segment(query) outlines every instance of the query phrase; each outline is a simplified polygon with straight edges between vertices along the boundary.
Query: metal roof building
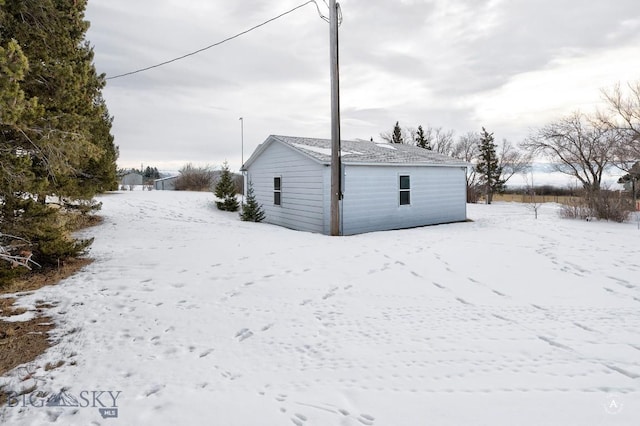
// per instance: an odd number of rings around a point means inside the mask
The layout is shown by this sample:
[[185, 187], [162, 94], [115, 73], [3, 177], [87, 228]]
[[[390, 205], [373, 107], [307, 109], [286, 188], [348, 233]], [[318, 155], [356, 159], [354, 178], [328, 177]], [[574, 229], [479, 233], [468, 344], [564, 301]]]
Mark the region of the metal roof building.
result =
[[[404, 228], [466, 220], [466, 162], [414, 146], [364, 141], [341, 141], [342, 171], [341, 234], [346, 235], [375, 231]], [[248, 181], [252, 182], [257, 200], [264, 208], [267, 222], [294, 229], [329, 234], [331, 140], [270, 135], [254, 152], [243, 166]]]

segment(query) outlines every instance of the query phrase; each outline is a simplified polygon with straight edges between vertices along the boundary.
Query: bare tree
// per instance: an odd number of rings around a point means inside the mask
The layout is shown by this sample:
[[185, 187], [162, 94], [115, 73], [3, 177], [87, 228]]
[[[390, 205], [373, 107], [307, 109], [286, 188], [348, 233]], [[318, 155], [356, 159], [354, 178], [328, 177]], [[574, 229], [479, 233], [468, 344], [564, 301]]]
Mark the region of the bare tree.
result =
[[[426, 145], [430, 146], [433, 151], [446, 155], [453, 156], [454, 148], [454, 130], [445, 130], [441, 127], [435, 127], [427, 126], [423, 129], [423, 133]], [[380, 138], [389, 143], [393, 143], [398, 140], [402, 140], [404, 144], [408, 144], [417, 145], [417, 129], [413, 127], [406, 127], [395, 131], [396, 135], [394, 138], [394, 131], [389, 131], [380, 133]]]
[[211, 166], [196, 167], [192, 163], [188, 163], [180, 169], [180, 174], [175, 183], [175, 189], [178, 190], [203, 191], [207, 191], [211, 190], [214, 180], [214, 172]]
[[425, 132], [426, 136], [429, 141], [433, 151], [442, 154], [452, 156], [454, 149], [454, 143], [455, 143], [453, 130], [445, 130], [441, 127], [434, 128], [428, 127]]
[[467, 202], [471, 202], [474, 203], [478, 201], [480, 194], [479, 178], [474, 165], [477, 161], [478, 153], [478, 143], [480, 140], [480, 134], [476, 132], [469, 132], [459, 137], [458, 141], [454, 144], [451, 150], [450, 155], [456, 158], [471, 164], [471, 166], [467, 167], [466, 177], [467, 191]]
[[538, 212], [542, 204], [537, 200], [537, 196], [534, 184], [533, 173], [530, 168], [526, 168], [520, 171], [523, 175], [526, 183], [525, 190], [525, 195], [529, 197], [528, 208], [533, 211], [536, 219], [538, 218]]
[[622, 133], [620, 142], [617, 152], [619, 167], [628, 172], [628, 168], [633, 165], [634, 161], [640, 159], [640, 80], [634, 83], [628, 83], [625, 92], [618, 83], [611, 91], [602, 90], [602, 94], [608, 105], [610, 114], [601, 114], [599, 119]]
[[540, 154], [550, 159], [556, 170], [576, 178], [589, 191], [599, 191], [604, 171], [607, 167], [615, 164], [616, 156], [616, 148], [620, 142], [621, 134], [599, 120], [576, 111], [571, 115], [543, 127], [527, 138], [521, 146], [533, 155]]
[[394, 128], [390, 131], [380, 133], [380, 138], [389, 143], [396, 143], [413, 144], [415, 140], [416, 129], [412, 128], [404, 128], [399, 125], [399, 122], [396, 122]]
[[530, 168], [532, 157], [532, 155], [528, 152], [520, 150], [507, 140], [503, 139], [502, 144], [498, 147], [499, 166], [502, 171], [501, 179], [506, 183], [508, 180], [516, 174], [524, 173]]
[[477, 158], [478, 152], [478, 143], [480, 140], [480, 134], [476, 132], [469, 132], [457, 138], [459, 139], [452, 147], [450, 151], [450, 155], [455, 158], [471, 163]]

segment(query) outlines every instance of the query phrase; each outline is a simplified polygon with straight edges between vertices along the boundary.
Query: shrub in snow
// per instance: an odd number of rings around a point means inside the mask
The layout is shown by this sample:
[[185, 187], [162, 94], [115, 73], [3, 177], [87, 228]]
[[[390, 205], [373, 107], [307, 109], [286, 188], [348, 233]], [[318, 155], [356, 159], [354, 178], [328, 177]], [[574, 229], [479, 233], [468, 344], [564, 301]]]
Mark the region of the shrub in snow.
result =
[[254, 194], [253, 187], [251, 181], [248, 182], [247, 196], [247, 200], [243, 207], [242, 212], [240, 215], [242, 221], [260, 222], [264, 219], [265, 215], [261, 205], [257, 201]]
[[599, 219], [603, 219], [618, 222], [623, 222], [629, 219], [630, 214], [633, 209], [633, 205], [630, 199], [622, 196], [621, 194], [608, 190], [601, 190], [594, 193], [590, 198], [590, 202], [593, 216]]
[[623, 222], [628, 220], [633, 209], [632, 203], [630, 199], [623, 197], [619, 194], [613, 191], [602, 189], [596, 191], [592, 191], [584, 196], [570, 199], [570, 201], [562, 206], [560, 211], [560, 215], [565, 218], [572, 218], [588, 220], [592, 218], [618, 222]]
[[213, 182], [214, 176], [213, 170], [209, 166], [197, 167], [190, 163], [188, 163], [180, 170], [180, 174], [175, 183], [175, 190], [198, 191], [210, 191]]
[[226, 161], [225, 161], [222, 168], [220, 178], [215, 188], [215, 196], [219, 199], [216, 203], [217, 208], [221, 210], [236, 212], [239, 208], [239, 204], [236, 195], [235, 187], [232, 176]]

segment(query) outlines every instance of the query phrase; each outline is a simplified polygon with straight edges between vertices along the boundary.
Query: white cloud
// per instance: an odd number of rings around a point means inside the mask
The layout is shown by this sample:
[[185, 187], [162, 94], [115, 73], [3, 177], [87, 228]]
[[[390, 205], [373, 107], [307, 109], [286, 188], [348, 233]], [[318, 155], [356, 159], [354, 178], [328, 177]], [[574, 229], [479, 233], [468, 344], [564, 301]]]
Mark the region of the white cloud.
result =
[[601, 90], [610, 88], [618, 82], [633, 81], [639, 77], [636, 71], [640, 69], [640, 46], [636, 45], [605, 51], [593, 51], [580, 56], [559, 58], [554, 60], [544, 69], [519, 74], [512, 77], [506, 84], [495, 90], [480, 93], [468, 98], [467, 105], [475, 111], [473, 119], [479, 123], [487, 123], [487, 127], [502, 129], [509, 128], [511, 134], [524, 134], [523, 130], [529, 127], [539, 126], [578, 109], [584, 112], [591, 112], [604, 107], [601, 94]]
[[[588, 108], [599, 101], [599, 89], [618, 81], [637, 80], [640, 13], [636, 0], [618, 0], [614, 7], [607, 1], [505, 0], [405, 0], [398, 2], [375, 0], [342, 0], [343, 21], [340, 31], [342, 134], [345, 138], [377, 139], [380, 132], [390, 130], [396, 120], [408, 128], [422, 124], [455, 129], [460, 134], [486, 125], [499, 137], [520, 138], [527, 128], [566, 110]], [[234, 169], [240, 167], [239, 116], [245, 117], [245, 156], [272, 133], [324, 138], [330, 135], [329, 25], [319, 18], [315, 6], [310, 5], [235, 40], [179, 62], [130, 77], [110, 81], [104, 93], [111, 113], [115, 116], [114, 133], [121, 152], [120, 165], [157, 162], [159, 167], [181, 160], [217, 164], [227, 158]], [[87, 37], [95, 46], [97, 71], [114, 75], [157, 63], [215, 43], [303, 3], [297, 0], [222, 2], [217, 0], [181, 2], [177, 0], [91, 0], [86, 17], [93, 23]]]

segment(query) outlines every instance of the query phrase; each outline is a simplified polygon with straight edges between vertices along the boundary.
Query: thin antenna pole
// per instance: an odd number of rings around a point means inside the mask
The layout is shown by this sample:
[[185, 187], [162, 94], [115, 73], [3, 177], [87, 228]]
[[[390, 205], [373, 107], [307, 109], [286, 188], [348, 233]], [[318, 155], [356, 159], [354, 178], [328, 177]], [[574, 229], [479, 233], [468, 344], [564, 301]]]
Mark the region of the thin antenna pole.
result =
[[240, 117], [239, 119], [241, 123], [241, 166], [245, 165], [244, 164], [243, 149], [243, 117]]
[[[244, 135], [243, 137], [244, 129], [244, 124], [243, 117], [239, 118], [241, 125], [241, 170], [244, 165], [243, 143]], [[242, 176], [243, 190], [241, 196], [241, 211], [242, 211], [244, 204], [244, 195], [246, 191], [246, 187], [244, 175], [244, 171], [242, 171]]]
[[330, 0], [329, 4], [330, 14], [330, 61], [331, 83], [331, 204], [330, 227], [330, 235], [337, 236], [341, 234], [340, 223], [341, 176], [340, 139], [340, 113], [339, 90], [338, 29], [338, 6], [335, 0]]

